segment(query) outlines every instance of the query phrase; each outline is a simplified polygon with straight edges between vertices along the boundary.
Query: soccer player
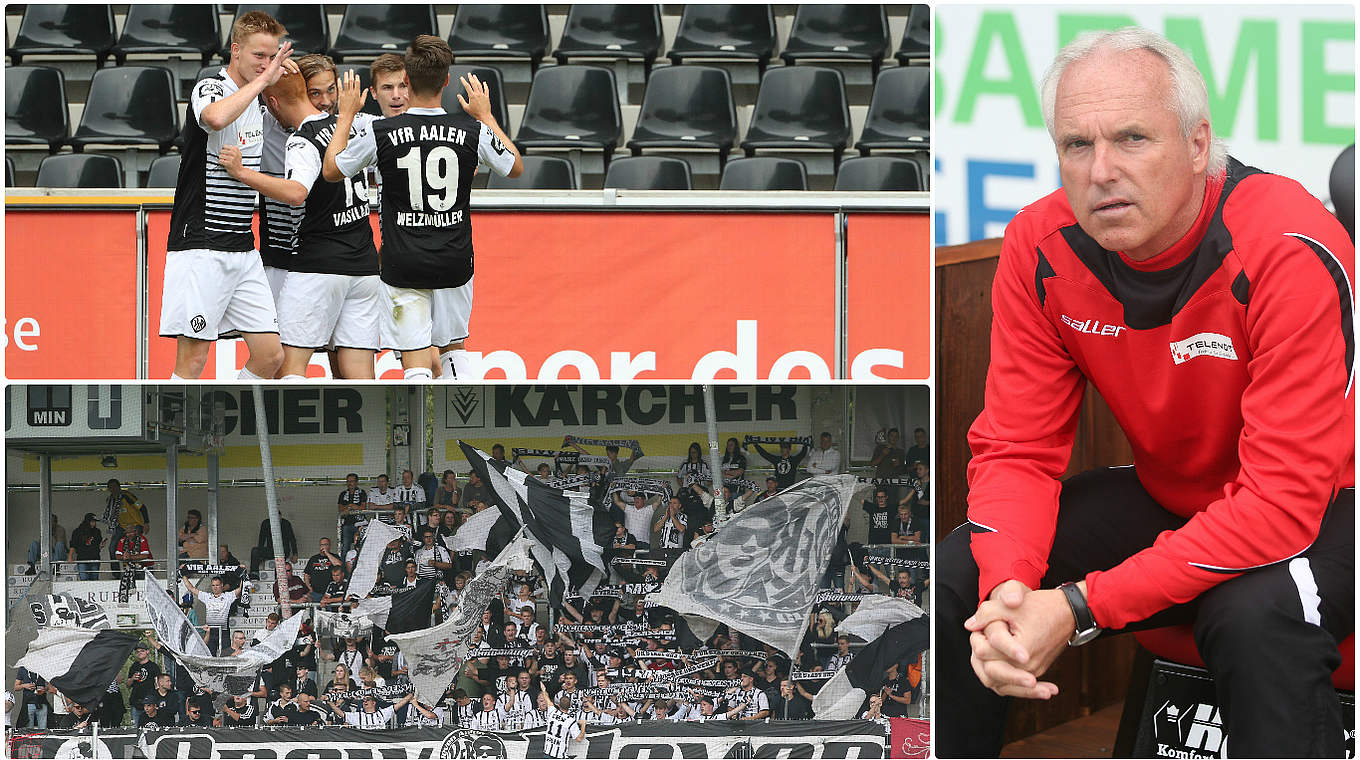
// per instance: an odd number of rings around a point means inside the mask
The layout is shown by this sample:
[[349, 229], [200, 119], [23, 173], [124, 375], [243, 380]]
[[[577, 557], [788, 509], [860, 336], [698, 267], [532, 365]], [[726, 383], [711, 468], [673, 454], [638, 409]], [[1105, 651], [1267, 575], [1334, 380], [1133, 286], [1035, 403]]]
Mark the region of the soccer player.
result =
[[[369, 218], [368, 192], [362, 173], [337, 183], [317, 182], [322, 157], [336, 125], [336, 117], [319, 110], [310, 101], [302, 74], [284, 76], [264, 91], [267, 105], [280, 123], [296, 130], [287, 141], [284, 177], [271, 177], [238, 164], [235, 148], [223, 148], [223, 160], [230, 174], [272, 199], [303, 211], [290, 238], [287, 272], [279, 295], [280, 337], [284, 346], [283, 380], [303, 380], [313, 352], [335, 344], [340, 374], [346, 379], [372, 379], [378, 342], [382, 291], [378, 275], [378, 259]], [[351, 129], [366, 127], [374, 118], [366, 114], [354, 120]]]
[[585, 733], [584, 721], [578, 718], [572, 710], [572, 703], [570, 698], [564, 696], [559, 698], [555, 706], [551, 704], [546, 690], [540, 692], [538, 699], [539, 710], [546, 713], [546, 724], [544, 738], [544, 753], [551, 758], [565, 758], [569, 756], [569, 746], [571, 742], [583, 740]]
[[399, 115], [405, 112], [408, 106], [410, 91], [406, 78], [406, 65], [402, 56], [391, 53], [384, 53], [374, 60], [370, 67], [371, 80], [370, 91], [385, 118]]
[[241, 15], [231, 27], [231, 62], [214, 76], [199, 81], [193, 89], [183, 137], [185, 142], [170, 224], [159, 333], [177, 340], [176, 365], [171, 379], [197, 379], [203, 371], [211, 344], [221, 335], [240, 331], [251, 354], [239, 376], [243, 379], [273, 378], [283, 358], [274, 303], [254, 241], [252, 222], [256, 191], [231, 178], [217, 162], [222, 146], [239, 145], [245, 166], [260, 166], [267, 116], [257, 100], [262, 90], [279, 79], [292, 52], [291, 42], [278, 44], [286, 29], [266, 13], [253, 11]]
[[342, 83], [336, 134], [326, 151], [322, 175], [330, 182], [353, 176], [367, 166], [377, 164], [386, 191], [382, 211], [382, 277], [389, 298], [384, 313], [383, 347], [400, 350], [407, 379], [432, 377], [432, 368], [426, 348], [441, 346], [441, 365], [448, 361], [452, 372], [468, 364], [462, 351], [471, 309], [473, 252], [468, 200], [473, 173], [479, 158], [503, 175], [514, 177], [522, 173], [523, 159], [492, 116], [488, 87], [473, 75], [461, 79], [466, 95], [458, 95], [465, 114], [449, 114], [441, 108], [442, 91], [448, 84], [452, 53], [445, 41], [430, 35], [417, 36], [404, 57], [411, 96], [407, 112], [360, 129], [352, 142], [348, 131], [367, 96], [350, 71]]

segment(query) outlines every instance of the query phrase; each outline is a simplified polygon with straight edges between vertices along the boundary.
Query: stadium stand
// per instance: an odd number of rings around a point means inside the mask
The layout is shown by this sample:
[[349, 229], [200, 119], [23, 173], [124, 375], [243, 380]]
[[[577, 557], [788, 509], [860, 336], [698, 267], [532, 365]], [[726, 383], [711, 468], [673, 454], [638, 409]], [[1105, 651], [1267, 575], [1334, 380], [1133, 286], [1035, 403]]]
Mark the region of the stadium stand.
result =
[[148, 172], [148, 176], [145, 186], [152, 188], [172, 188], [176, 187], [181, 157], [177, 154], [158, 157], [152, 162]]
[[537, 150], [566, 150], [582, 154], [579, 159], [573, 154], [573, 163], [580, 172], [603, 173], [622, 134], [622, 119], [612, 70], [596, 66], [569, 64], [542, 68], [535, 76], [521, 124], [513, 139], [523, 149], [531, 153]]
[[6, 69], [5, 86], [5, 140], [7, 146], [45, 146], [55, 153], [69, 137], [70, 127], [63, 73], [58, 69], [44, 66], [14, 66]]
[[139, 146], [152, 146], [163, 155], [179, 135], [179, 119], [173, 78], [169, 70], [158, 67], [122, 66], [101, 69], [95, 73], [86, 107], [74, 135], [69, 142], [76, 152], [82, 152], [88, 145], [109, 145], [128, 146], [126, 153], [128, 178], [124, 186], [137, 186], [135, 171], [140, 169]]
[[[565, 27], [554, 53], [556, 60], [561, 64], [586, 61], [614, 61], [620, 102], [629, 102], [628, 85], [646, 82], [663, 43], [660, 5], [618, 4], [614, 5], [572, 5], [566, 19]], [[641, 62], [640, 71], [628, 62]]]
[[928, 67], [898, 67], [882, 71], [879, 75], [860, 138], [855, 147], [865, 154], [884, 149], [893, 150], [928, 150], [930, 143], [930, 71]]
[[[611, 72], [615, 102], [578, 106], [564, 96], [555, 108], [572, 129], [559, 133], [541, 126], [524, 133], [523, 153], [581, 149], [571, 156], [580, 189], [602, 188], [606, 165], [605, 144], [551, 147], [542, 142], [574, 133], [597, 115], [573, 111], [593, 109], [615, 122], [613, 145], [628, 147], [630, 153], [684, 158], [689, 164], [696, 190], [718, 187], [726, 158], [717, 147], [696, 149], [705, 138], [695, 131], [693, 145], [674, 147], [663, 144], [671, 138], [685, 139], [684, 118], [726, 115], [692, 107], [671, 114], [660, 109], [668, 90], [684, 78], [662, 72], [679, 65], [698, 64], [727, 72], [734, 125], [730, 144], [757, 143], [776, 138], [756, 106], [765, 77], [788, 68], [832, 68], [843, 76], [839, 95], [807, 94], [800, 106], [839, 121], [848, 108], [847, 146], [853, 142], [861, 153], [908, 151], [929, 185], [928, 143], [894, 148], [874, 142], [928, 129], [928, 86], [902, 69], [928, 70], [930, 8], [923, 5], [863, 6], [867, 22], [846, 28], [871, 27], [886, 19], [888, 41], [900, 41], [895, 56], [886, 42], [880, 75], [894, 73], [886, 89], [869, 76], [873, 58], [857, 58], [860, 47], [814, 54], [819, 15], [833, 10], [771, 5], [647, 5], [622, 8], [555, 5], [447, 6], [243, 5], [192, 6], [213, 9], [223, 38], [237, 14], [259, 7], [284, 23], [299, 53], [333, 49], [345, 65], [355, 65], [366, 80], [368, 62], [382, 52], [402, 51], [416, 29], [446, 32], [459, 67], [479, 66], [498, 70], [502, 83], [492, 96], [504, 100], [503, 128], [519, 143], [535, 77], [558, 67], [559, 56], [573, 66], [592, 59]], [[189, 46], [175, 52], [136, 52], [133, 41], [146, 42], [145, 29], [163, 33], [180, 20], [157, 6], [87, 5], [10, 5], [6, 10], [10, 64], [51, 66], [63, 74], [69, 125], [80, 124], [94, 74], [108, 56], [126, 55], [128, 63], [166, 67], [178, 78], [176, 110], [182, 125], [194, 72], [217, 72], [220, 62], [203, 65], [203, 50]], [[762, 146], [753, 151], [797, 158], [807, 163], [810, 190], [831, 190], [839, 147], [812, 151]], [[589, 50], [606, 27], [626, 40], [643, 40], [637, 32], [619, 32], [621, 13], [637, 13], [639, 25], [650, 27], [659, 15], [660, 31], [652, 51], [619, 42], [619, 50]], [[32, 184], [43, 152], [16, 149], [13, 156], [19, 184]], [[130, 161], [127, 150], [113, 149], [129, 170], [144, 177], [150, 161]], [[216, 46], [225, 61], [228, 40]], [[913, 86], [905, 91], [896, 86], [905, 80]], [[158, 12], [165, 24], [150, 23]], [[728, 145], [725, 132], [716, 139]], [[24, 143], [6, 140], [15, 149]]]
[[852, 129], [842, 74], [836, 69], [808, 66], [770, 68], [763, 78], [751, 122], [741, 146], [749, 157], [759, 151], [790, 151], [799, 153], [812, 174], [831, 175], [850, 139]]
[[668, 54], [672, 63], [681, 64], [687, 60], [704, 59], [755, 61], [762, 75], [769, 62], [777, 43], [775, 22], [772, 6], [755, 4], [712, 5], [707, 4], [685, 5], [675, 37]]
[[578, 188], [575, 169], [570, 160], [560, 157], [533, 155], [523, 156], [524, 170], [521, 176], [513, 179], [501, 176], [492, 172], [488, 184], [488, 189], [529, 189], [552, 190], [573, 190]]
[[545, 6], [528, 4], [505, 4], [501, 5], [460, 5], [454, 17], [447, 40], [456, 58], [486, 58], [500, 60], [526, 59], [536, 71], [550, 44], [550, 28]]
[[375, 57], [384, 53], [401, 53], [415, 36], [422, 34], [438, 35], [438, 25], [434, 6], [413, 4], [376, 5], [352, 4], [347, 7], [329, 54], [338, 62], [351, 58]]
[[639, 156], [618, 158], [610, 164], [605, 180], [604, 187], [637, 190], [691, 190], [693, 185], [689, 164], [680, 159], [654, 156]]
[[94, 56], [97, 66], [103, 66], [115, 42], [114, 14], [111, 5], [84, 5], [32, 4], [24, 7], [17, 35], [6, 51], [14, 64], [21, 64], [24, 56]]
[[15, 187], [15, 168], [13, 160], [7, 156], [5, 158], [5, 183], [6, 187]]
[[752, 191], [771, 190], [808, 190], [808, 181], [806, 168], [802, 162], [796, 159], [763, 156], [759, 157], [732, 159], [724, 168], [719, 189]]
[[42, 187], [67, 188], [119, 188], [124, 187], [122, 165], [116, 157], [100, 154], [60, 154], [45, 157], [40, 164], [37, 176], [37, 186]]
[[112, 52], [118, 65], [125, 65], [128, 54], [157, 54], [198, 55], [205, 66], [220, 49], [221, 31], [216, 10], [212, 5], [181, 4], [155, 5], [133, 4], [129, 7], [122, 31]]
[[924, 5], [913, 5], [909, 14], [906, 27], [895, 56], [900, 65], [905, 66], [913, 62], [924, 62], [930, 59], [931, 41], [930, 31], [931, 27], [929, 7]]
[[918, 166], [908, 159], [888, 156], [870, 156], [845, 159], [837, 173], [835, 191], [918, 191], [922, 189], [922, 180]]
[[[708, 171], [715, 174], [734, 144], [737, 134], [736, 111], [732, 97], [730, 77], [724, 69], [704, 66], [675, 65], [656, 70], [649, 83], [632, 136], [627, 145], [635, 156], [649, 150], [683, 150], [689, 153], [702, 152], [715, 162]], [[699, 155], [685, 156], [693, 163], [701, 159]]]
[[781, 56], [790, 65], [805, 61], [868, 61], [875, 76], [889, 47], [889, 29], [885, 10], [882, 5], [858, 4], [806, 4], [799, 6], [788, 39]]

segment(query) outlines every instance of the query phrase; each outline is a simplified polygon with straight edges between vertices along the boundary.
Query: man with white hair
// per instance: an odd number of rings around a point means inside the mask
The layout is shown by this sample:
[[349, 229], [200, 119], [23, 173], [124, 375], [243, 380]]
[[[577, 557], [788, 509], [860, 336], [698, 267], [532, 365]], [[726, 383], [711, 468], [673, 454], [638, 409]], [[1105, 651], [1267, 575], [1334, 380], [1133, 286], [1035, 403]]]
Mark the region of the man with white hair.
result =
[[[1239, 164], [1213, 137], [1204, 82], [1188, 56], [1157, 34], [1133, 28], [1082, 36], [1061, 51], [1042, 84], [1044, 115], [1056, 148], [1063, 188], [1019, 211], [1007, 230], [993, 289], [994, 320], [984, 409], [969, 431], [968, 521], [939, 546], [936, 750], [941, 757], [998, 755], [1007, 697], [1051, 699], [1058, 686], [1039, 679], [1062, 650], [1108, 633], [1193, 621], [1196, 645], [1213, 677], [1234, 757], [1338, 757], [1344, 749], [1341, 710], [1329, 677], [1340, 661], [1336, 645], [1352, 631], [1354, 603], [1353, 245], [1341, 225], [1295, 182]], [[1131, 443], [1134, 466], [1087, 471], [1063, 482], [1086, 382], [1099, 390]], [[1262, 673], [1269, 673], [1269, 696], [1262, 694]]]

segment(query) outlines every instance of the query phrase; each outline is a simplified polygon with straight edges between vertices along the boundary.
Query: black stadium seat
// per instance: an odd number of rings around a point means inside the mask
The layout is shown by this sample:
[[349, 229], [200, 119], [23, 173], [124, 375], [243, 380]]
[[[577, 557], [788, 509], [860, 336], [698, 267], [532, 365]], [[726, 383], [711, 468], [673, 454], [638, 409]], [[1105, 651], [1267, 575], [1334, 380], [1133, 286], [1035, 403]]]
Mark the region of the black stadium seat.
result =
[[88, 144], [157, 145], [163, 154], [177, 137], [179, 124], [174, 82], [170, 71], [159, 67], [123, 66], [97, 70], [93, 77], [82, 118], [70, 143], [78, 153]]
[[69, 136], [70, 126], [63, 74], [59, 69], [40, 66], [12, 66], [5, 70], [5, 141], [7, 145], [47, 145], [52, 152], [56, 152]]
[[51, 4], [31, 4], [25, 8], [14, 43], [7, 51], [15, 65], [21, 64], [24, 55], [64, 56], [75, 55], [94, 55], [98, 67], [103, 66], [115, 41], [115, 24], [111, 5]]
[[521, 157], [525, 166], [523, 172], [519, 177], [513, 179], [491, 172], [488, 182], [488, 189], [522, 189], [573, 190], [577, 189], [574, 167], [569, 159], [551, 156], [527, 155]]
[[521, 124], [514, 141], [524, 148], [544, 147], [559, 148], [604, 149], [606, 161], [621, 137], [622, 124], [613, 71], [606, 68], [583, 65], [560, 65], [540, 69], [534, 77]]
[[61, 154], [45, 157], [39, 165], [36, 186], [58, 188], [123, 188], [123, 173], [120, 161], [116, 157], [100, 154]]
[[762, 80], [748, 132], [741, 145], [748, 155], [761, 148], [830, 149], [838, 157], [850, 139], [851, 125], [842, 76], [838, 70], [819, 67], [779, 67], [768, 70]]
[[749, 191], [772, 190], [806, 190], [808, 186], [806, 169], [802, 162], [792, 159], [773, 157], [736, 158], [725, 165], [719, 186], [719, 190], [742, 190]]
[[923, 181], [917, 164], [905, 158], [887, 156], [852, 157], [842, 162], [838, 170], [834, 189], [838, 191], [919, 191], [923, 189]]
[[420, 34], [438, 35], [437, 19], [433, 5], [406, 4], [374, 5], [351, 3], [346, 8], [331, 54], [337, 62], [347, 57], [376, 57], [384, 53], [402, 54], [413, 39]]
[[181, 158], [180, 154], [171, 154], [158, 157], [152, 161], [145, 186], [151, 188], [176, 188]]
[[604, 180], [604, 187], [634, 190], [693, 190], [691, 171], [687, 162], [682, 159], [652, 156], [622, 157], [611, 162]]
[[490, 66], [460, 65], [456, 64], [449, 69], [449, 84], [443, 94], [442, 105], [448, 113], [462, 113], [462, 107], [457, 96], [464, 95], [464, 89], [459, 79], [470, 72], [489, 85], [492, 114], [503, 131], [510, 135], [509, 113], [503, 80], [499, 69]]
[[123, 29], [113, 50], [117, 64], [124, 65], [128, 54], [165, 54], [198, 55], [205, 66], [221, 47], [221, 32], [218, 18], [214, 6], [197, 4], [180, 4], [158, 5], [133, 3], [129, 6]]
[[545, 55], [550, 42], [550, 32], [545, 6], [528, 4], [502, 4], [498, 5], [459, 5], [448, 38], [448, 42], [456, 58], [460, 56], [528, 59], [534, 70]]
[[[311, 53], [324, 53], [329, 47], [329, 24], [324, 5], [293, 4], [266, 5], [262, 4], [238, 4], [234, 18], [238, 18], [247, 11], [258, 10], [264, 11], [284, 26], [288, 33], [285, 39], [292, 40], [294, 47], [294, 58]], [[229, 57], [231, 40], [227, 38], [224, 44], [223, 60]]]
[[5, 187], [16, 187], [15, 171], [15, 167], [14, 163], [10, 157], [6, 155], [5, 160]]
[[[362, 88], [369, 91], [371, 84], [371, 67], [367, 64], [338, 65], [336, 73], [338, 88], [345, 71], [354, 71], [358, 77]], [[382, 116], [381, 108], [370, 90], [361, 111], [376, 116]]]
[[641, 59], [648, 70], [660, 51], [662, 40], [660, 5], [628, 4], [613, 5], [572, 5], [568, 13], [561, 38], [553, 53], [559, 63], [566, 63], [573, 57]]
[[913, 67], [896, 67], [883, 70], [878, 77], [857, 148], [864, 153], [879, 149], [928, 149], [930, 145], [930, 68], [923, 66]]
[[735, 142], [737, 125], [729, 75], [725, 70], [713, 67], [676, 65], [657, 69], [648, 83], [636, 125], [628, 145], [635, 153], [645, 148], [704, 148], [717, 150], [723, 160]]
[[668, 52], [668, 56], [673, 63], [682, 63], [685, 58], [707, 58], [757, 61], [762, 74], [773, 53], [776, 43], [776, 28], [771, 5], [747, 4], [687, 4], [684, 8], [675, 39]]
[[929, 5], [919, 4], [913, 4], [910, 9], [907, 23], [901, 43], [896, 53], [896, 57], [900, 64], [906, 65], [913, 60], [929, 60], [931, 51], [930, 21], [931, 11]]
[[889, 29], [886, 14], [882, 5], [860, 4], [835, 5], [829, 4], [804, 4], [798, 6], [788, 40], [781, 55], [786, 63], [793, 64], [800, 60], [815, 59], [827, 59], [871, 62], [876, 72], [889, 48]]

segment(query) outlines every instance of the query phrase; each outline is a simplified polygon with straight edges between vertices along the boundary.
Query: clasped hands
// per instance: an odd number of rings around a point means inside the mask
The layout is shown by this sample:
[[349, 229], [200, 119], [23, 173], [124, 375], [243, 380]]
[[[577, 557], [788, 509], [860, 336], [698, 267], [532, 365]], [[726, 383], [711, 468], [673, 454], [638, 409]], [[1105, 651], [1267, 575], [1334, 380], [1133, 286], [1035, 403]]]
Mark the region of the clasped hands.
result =
[[[1065, 648], [1075, 629], [1075, 619], [1063, 592], [1057, 589], [1032, 590], [1019, 580], [1008, 580], [997, 586], [973, 615], [963, 623], [970, 633], [970, 664], [983, 685], [1000, 695], [1046, 700], [1059, 693], [1056, 684], [1038, 680]], [[1079, 585], [1085, 593], [1084, 582]]]

